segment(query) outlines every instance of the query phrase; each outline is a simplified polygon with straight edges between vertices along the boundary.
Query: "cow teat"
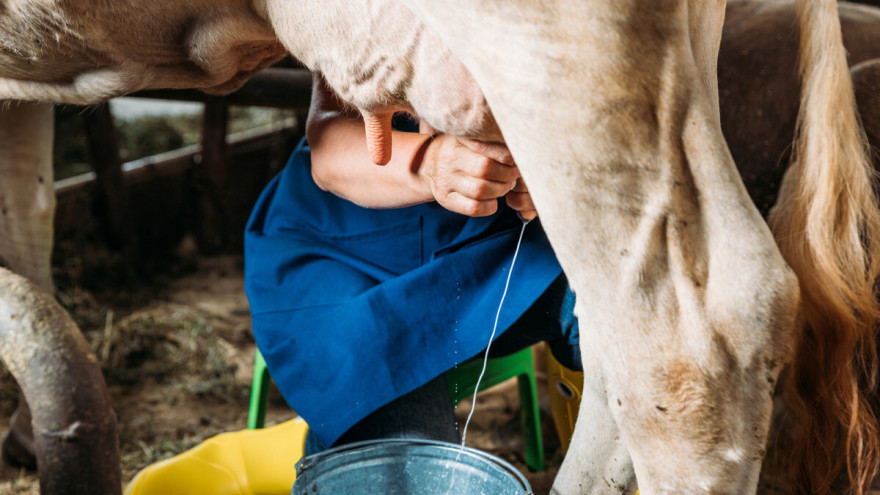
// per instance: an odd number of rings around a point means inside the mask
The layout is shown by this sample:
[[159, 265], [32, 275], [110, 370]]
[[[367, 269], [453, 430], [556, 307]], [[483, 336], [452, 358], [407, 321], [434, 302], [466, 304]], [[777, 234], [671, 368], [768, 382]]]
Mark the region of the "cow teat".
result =
[[378, 165], [385, 165], [390, 161], [392, 149], [391, 123], [394, 112], [385, 110], [374, 112], [361, 110], [365, 126], [367, 148], [372, 162]]

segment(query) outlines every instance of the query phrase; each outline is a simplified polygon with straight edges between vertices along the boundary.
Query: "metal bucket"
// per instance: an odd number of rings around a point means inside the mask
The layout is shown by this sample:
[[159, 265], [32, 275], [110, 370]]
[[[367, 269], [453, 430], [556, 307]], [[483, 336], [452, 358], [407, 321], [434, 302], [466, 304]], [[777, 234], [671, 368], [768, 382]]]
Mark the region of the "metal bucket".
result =
[[292, 495], [351, 495], [368, 494], [469, 495], [473, 494], [502, 495], [529, 495], [533, 493], [527, 481], [519, 471], [506, 461], [485, 452], [451, 443], [427, 440], [401, 439], [387, 439], [349, 444], [303, 458], [296, 464], [297, 475]]

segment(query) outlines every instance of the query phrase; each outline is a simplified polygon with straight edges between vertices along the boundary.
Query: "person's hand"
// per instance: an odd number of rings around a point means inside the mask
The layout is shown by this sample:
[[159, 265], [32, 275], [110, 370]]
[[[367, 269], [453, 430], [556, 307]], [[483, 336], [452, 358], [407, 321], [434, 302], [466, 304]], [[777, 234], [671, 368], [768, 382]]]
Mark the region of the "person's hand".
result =
[[527, 187], [521, 177], [516, 180], [516, 185], [506, 196], [506, 201], [507, 205], [517, 211], [522, 219], [529, 221], [537, 217], [538, 215]]
[[427, 146], [418, 172], [428, 184], [435, 199], [444, 207], [452, 211], [470, 216], [489, 216], [497, 210], [497, 198], [507, 195], [513, 191], [519, 205], [527, 212], [531, 202], [530, 198], [522, 198], [522, 194], [528, 195], [527, 190], [516, 191], [520, 174], [507, 147], [501, 144], [489, 143], [471, 139], [457, 138], [447, 135], [436, 135]]

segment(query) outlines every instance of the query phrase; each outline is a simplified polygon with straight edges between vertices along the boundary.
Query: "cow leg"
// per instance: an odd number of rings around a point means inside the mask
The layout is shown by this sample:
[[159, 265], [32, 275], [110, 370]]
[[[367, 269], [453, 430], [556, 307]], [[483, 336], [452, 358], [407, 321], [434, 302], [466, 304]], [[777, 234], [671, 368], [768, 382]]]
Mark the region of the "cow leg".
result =
[[0, 188], [0, 264], [28, 278], [50, 293], [54, 291], [51, 273], [51, 253], [53, 242], [53, 225], [55, 206], [52, 161], [53, 123], [53, 107], [49, 104], [27, 103], [9, 103], [0, 110], [0, 133], [5, 141], [0, 149]]
[[720, 108], [718, 88], [718, 74], [717, 65], [725, 16], [726, 0], [713, 0], [709, 1], [689, 1], [688, 6], [688, 27], [690, 42], [699, 76], [706, 90], [706, 95], [713, 110], [720, 127]]
[[[601, 473], [601, 477], [609, 487], [619, 489], [621, 493], [632, 493], [637, 485], [630, 457], [620, 438], [620, 434], [607, 403], [607, 397], [600, 385], [603, 381], [594, 379], [603, 375], [600, 365], [589, 359], [590, 366], [585, 363], [585, 382], [580, 411], [587, 411], [588, 417], [584, 418], [584, 424], [590, 426], [578, 428], [571, 443], [572, 447], [555, 482], [556, 487], [570, 487], [579, 486], [581, 473], [586, 472]], [[688, 20], [691, 44], [697, 67], [716, 117], [720, 120], [717, 87], [717, 58], [724, 18], [724, 1], [710, 2], [689, 2], [688, 7]], [[584, 344], [595, 352], [586, 359], [593, 358], [601, 352], [602, 346], [597, 342]], [[604, 460], [602, 465], [584, 471], [580, 463], [585, 461], [591, 463]], [[589, 334], [582, 337], [589, 338]]]
[[633, 494], [636, 488], [636, 479], [632, 461], [608, 402], [603, 366], [600, 359], [602, 345], [596, 338], [599, 333], [587, 331], [581, 323], [580, 327], [581, 350], [589, 350], [590, 354], [583, 354], [584, 380], [576, 427], [573, 433], [568, 451], [554, 483], [551, 495], [560, 495], [574, 493], [598, 493]]
[[[50, 293], [54, 291], [51, 273], [51, 253], [53, 242], [53, 223], [55, 206], [52, 161], [53, 123], [53, 108], [51, 104], [11, 103], [0, 110], [0, 135], [5, 140], [0, 150], [0, 211], [0, 266], [5, 266], [37, 283], [40, 287]], [[10, 421], [10, 430], [4, 435], [1, 448], [5, 459], [16, 466], [35, 467], [31, 414], [23, 397]]]
[[[480, 86], [530, 188], [547, 233], [577, 295], [580, 327], [595, 336], [582, 340], [582, 354], [597, 360], [595, 381], [605, 393], [605, 403], [632, 458], [641, 493], [751, 493], [755, 491], [769, 426], [775, 382], [789, 355], [799, 294], [796, 278], [782, 258], [767, 227], [747, 195], [723, 139], [716, 112], [698, 68], [688, 34], [688, 3], [678, 0], [517, 3], [513, 9], [508, 2], [460, 2], [433, 7], [430, 2], [410, 2], [410, 6], [465, 64]], [[613, 465], [614, 448], [586, 447], [597, 418], [585, 413], [578, 421], [573, 442], [581, 444], [565, 462], [554, 490], [562, 494], [612, 492], [604, 467]], [[588, 396], [582, 410], [594, 406], [595, 397]], [[598, 463], [586, 455], [600, 456]]]

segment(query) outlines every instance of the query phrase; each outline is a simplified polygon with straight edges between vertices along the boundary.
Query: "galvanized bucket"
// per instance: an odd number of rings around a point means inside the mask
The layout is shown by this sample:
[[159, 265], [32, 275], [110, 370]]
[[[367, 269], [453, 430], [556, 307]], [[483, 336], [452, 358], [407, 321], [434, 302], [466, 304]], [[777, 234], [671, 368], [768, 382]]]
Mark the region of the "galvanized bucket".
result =
[[523, 475], [506, 461], [483, 451], [446, 442], [411, 439], [387, 439], [349, 444], [303, 458], [296, 464], [297, 475], [292, 495], [357, 495], [361, 494], [430, 495], [532, 495], [532, 490]]

